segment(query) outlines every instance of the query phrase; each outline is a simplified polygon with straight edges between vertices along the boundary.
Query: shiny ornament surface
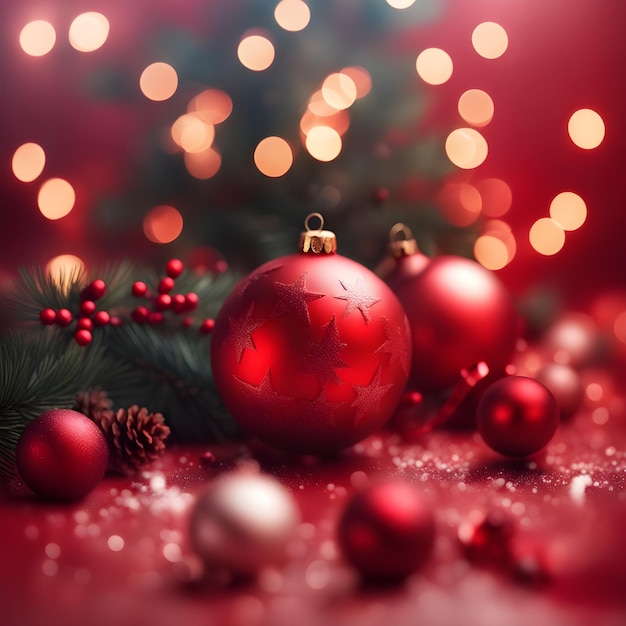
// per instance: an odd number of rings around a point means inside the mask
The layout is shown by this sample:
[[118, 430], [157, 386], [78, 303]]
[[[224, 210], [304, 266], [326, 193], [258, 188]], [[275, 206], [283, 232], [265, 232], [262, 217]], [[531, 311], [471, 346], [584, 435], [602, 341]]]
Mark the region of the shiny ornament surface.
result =
[[190, 539], [193, 549], [208, 568], [223, 568], [234, 574], [250, 576], [267, 566], [278, 565], [285, 561], [287, 556], [286, 550], [300, 519], [298, 507], [290, 492], [274, 478], [251, 471], [235, 471], [219, 477], [205, 490], [199, 494], [192, 511], [190, 530]]
[[518, 318], [510, 294], [494, 274], [473, 261], [455, 256], [442, 256], [434, 259], [410, 281], [406, 281], [395, 291], [406, 312], [410, 325], [412, 341], [412, 362], [410, 384], [420, 391], [440, 391], [453, 385], [459, 380], [461, 370], [470, 368], [482, 361], [493, 371], [503, 369], [513, 355], [519, 330]]
[[489, 447], [503, 455], [513, 457], [525, 457], [536, 453], [545, 447], [552, 438], [559, 424], [559, 410], [556, 400], [547, 387], [535, 379], [523, 376], [512, 376], [495, 381], [484, 393], [477, 407], [477, 427], [480, 434]]
[[354, 494], [345, 507], [338, 525], [338, 543], [343, 556], [367, 579], [380, 581], [401, 579], [416, 571], [424, 565], [432, 551], [435, 535], [435, 527], [432, 513], [419, 490], [410, 483], [397, 479], [392, 481], [376, 484]]
[[387, 422], [398, 404], [407, 380], [410, 364], [410, 334], [405, 314], [397, 298], [387, 285], [372, 272], [358, 263], [334, 253], [310, 254], [300, 252], [267, 262], [240, 281], [224, 304], [216, 320], [212, 336], [211, 357], [214, 380], [223, 402], [244, 430], [271, 445], [291, 452], [324, 453], [342, 449], [369, 435]]
[[16, 461], [18, 470], [25, 483], [38, 495], [48, 498], [62, 500], [73, 500], [81, 498], [91, 492], [105, 474], [109, 455], [106, 440], [97, 425], [86, 416], [76, 411], [68, 409], [53, 409], [42, 414], [27, 425], [21, 435], [16, 448]]

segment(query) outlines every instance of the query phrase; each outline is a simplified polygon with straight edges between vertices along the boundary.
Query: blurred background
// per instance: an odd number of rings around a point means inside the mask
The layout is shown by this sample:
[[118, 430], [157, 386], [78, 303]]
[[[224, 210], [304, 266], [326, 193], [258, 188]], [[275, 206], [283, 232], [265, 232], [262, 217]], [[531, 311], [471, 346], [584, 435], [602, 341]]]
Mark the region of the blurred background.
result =
[[521, 302], [590, 310], [626, 344], [626, 267], [623, 242], [626, 219], [623, 200], [626, 81], [624, 77], [626, 5], [620, 0], [356, 0], [23, 0], [3, 3], [0, 24], [0, 68], [3, 79], [0, 122], [0, 272], [5, 285], [20, 265], [52, 263], [50, 272], [79, 263], [91, 268], [119, 258], [155, 265], [175, 256], [198, 269], [248, 271], [266, 260], [293, 251], [307, 214], [318, 210], [338, 236], [340, 252], [376, 269], [385, 261], [389, 229], [399, 220], [408, 225], [426, 254], [452, 253], [470, 257], [495, 271]]

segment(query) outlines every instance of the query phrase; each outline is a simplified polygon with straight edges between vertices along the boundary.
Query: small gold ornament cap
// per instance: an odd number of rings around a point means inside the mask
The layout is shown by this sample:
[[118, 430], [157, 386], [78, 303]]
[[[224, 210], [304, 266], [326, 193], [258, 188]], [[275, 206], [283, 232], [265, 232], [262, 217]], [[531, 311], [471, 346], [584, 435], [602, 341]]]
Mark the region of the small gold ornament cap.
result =
[[[336, 236], [333, 231], [323, 230], [324, 222], [324, 218], [319, 212], [309, 213], [305, 220], [304, 225], [307, 231], [300, 233], [299, 251], [310, 254], [331, 254], [335, 253], [337, 249]], [[312, 218], [316, 218], [320, 221], [318, 229], [311, 229], [310, 222]]]
[[412, 233], [409, 227], [402, 223], [397, 223], [390, 229], [389, 238], [390, 242], [388, 248], [391, 255], [395, 258], [420, 253], [416, 240], [412, 237]]

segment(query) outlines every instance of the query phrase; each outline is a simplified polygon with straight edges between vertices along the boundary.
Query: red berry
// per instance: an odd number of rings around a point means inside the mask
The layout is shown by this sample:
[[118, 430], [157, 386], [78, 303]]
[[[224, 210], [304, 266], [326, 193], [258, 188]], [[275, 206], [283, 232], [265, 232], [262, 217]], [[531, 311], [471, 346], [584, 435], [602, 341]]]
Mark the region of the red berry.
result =
[[86, 317], [82, 317], [77, 320], [77, 327], [76, 325], [77, 330], [86, 330], [91, 331], [93, 328], [93, 322], [90, 318]]
[[199, 302], [199, 298], [197, 294], [191, 292], [185, 295], [185, 309], [190, 312], [195, 310], [197, 307]]
[[39, 315], [40, 321], [43, 325], [51, 325], [55, 323], [56, 319], [56, 311], [51, 308], [47, 308], [40, 311]]
[[175, 314], [180, 314], [185, 311], [186, 303], [186, 297], [182, 294], [177, 294], [172, 296], [171, 309]]
[[101, 298], [105, 294], [106, 288], [106, 283], [100, 279], [95, 279], [88, 287], [88, 291], [91, 296], [92, 300], [97, 300]]
[[179, 259], [172, 259], [167, 262], [166, 266], [166, 270], [167, 276], [173, 279], [177, 278], [183, 272], [184, 266], [183, 262]]
[[98, 326], [106, 326], [111, 321], [111, 317], [108, 312], [103, 310], [97, 312], [94, 317], [94, 323]]
[[96, 308], [96, 303], [91, 300], [86, 300], [81, 303], [80, 308], [80, 313], [85, 316], [90, 316], [95, 312]]
[[162, 294], [166, 294], [170, 292], [173, 288], [175, 283], [174, 284], [174, 279], [168, 276], [160, 280], [157, 289], [158, 293]]
[[148, 313], [148, 318], [147, 320], [149, 324], [154, 325], [161, 324], [164, 320], [164, 314], [159, 311], [152, 311]]
[[92, 340], [92, 333], [88, 330], [82, 329], [76, 331], [74, 337], [77, 343], [82, 346], [87, 346]]
[[148, 308], [144, 306], [137, 306], [132, 312], [132, 319], [137, 323], [141, 324], [146, 322], [148, 318], [149, 312]]
[[60, 326], [66, 326], [70, 325], [73, 320], [73, 316], [71, 312], [67, 309], [60, 309], [56, 314], [56, 320], [55, 318], [56, 323]]
[[199, 330], [201, 334], [210, 334], [212, 331], [215, 325], [215, 320], [210, 318], [206, 318], [202, 323]]
[[147, 290], [147, 286], [144, 282], [140, 281], [136, 281], [132, 287], [132, 295], [135, 297], [142, 297], [146, 294]]
[[170, 307], [172, 299], [170, 295], [162, 293], [156, 298], [155, 302], [155, 306], [158, 311], [166, 310]]
[[122, 321], [121, 317], [120, 317], [116, 315], [110, 317], [110, 325], [116, 327], [117, 327], [122, 325]]
[[189, 316], [185, 316], [181, 321], [182, 326], [186, 328], [190, 328], [193, 324], [193, 319]]
[[213, 466], [216, 462], [216, 458], [213, 452], [208, 450], [203, 452], [200, 458], [200, 464], [203, 466]]

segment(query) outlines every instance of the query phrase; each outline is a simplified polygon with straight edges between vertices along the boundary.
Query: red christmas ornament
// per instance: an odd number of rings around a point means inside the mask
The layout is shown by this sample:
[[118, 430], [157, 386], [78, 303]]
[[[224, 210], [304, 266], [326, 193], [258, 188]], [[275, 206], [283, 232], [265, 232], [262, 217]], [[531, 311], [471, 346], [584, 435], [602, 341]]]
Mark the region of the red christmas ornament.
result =
[[355, 494], [344, 509], [338, 525], [338, 544], [345, 558], [368, 580], [386, 581], [402, 579], [421, 568], [427, 560], [433, 548], [435, 533], [434, 519], [430, 508], [424, 501], [420, 492], [410, 483], [397, 480], [371, 486]]
[[571, 367], [567, 365], [555, 363], [551, 363], [546, 365], [540, 369], [536, 376], [537, 380], [544, 384], [553, 394], [559, 407], [560, 416], [562, 420], [567, 420], [577, 413], [581, 407], [584, 399], [584, 387], [577, 372]]
[[170, 259], [166, 265], [166, 273], [169, 278], [175, 279], [181, 275], [184, 269], [184, 263], [179, 259]]
[[389, 271], [381, 276], [396, 294], [403, 285], [410, 282], [423, 271], [430, 261], [429, 257], [421, 253], [418, 248], [416, 240], [413, 238], [409, 227], [401, 223], [394, 225], [390, 231], [390, 238], [389, 251], [392, 258]]
[[386, 284], [363, 266], [337, 254], [334, 232], [321, 230], [302, 232], [300, 252], [268, 262], [240, 281], [223, 305], [212, 333], [211, 358], [215, 384], [226, 406], [243, 429], [269, 444], [292, 452], [307, 453], [326, 453], [347, 447], [375, 431], [389, 420], [403, 393], [410, 365], [410, 344], [407, 320], [400, 303]]
[[57, 314], [55, 310], [51, 308], [47, 308], [42, 310], [41, 310], [39, 315], [40, 321], [42, 325], [51, 325], [55, 323], [57, 318]]
[[86, 329], [80, 329], [75, 332], [74, 337], [76, 342], [81, 346], [86, 346], [90, 344], [93, 340], [93, 336], [91, 331]]
[[535, 379], [522, 376], [512, 376], [495, 381], [484, 393], [477, 407], [477, 424], [478, 430], [484, 441], [494, 450], [506, 456], [521, 457], [531, 455], [541, 450], [550, 440], [558, 427], [559, 419], [557, 402], [547, 387]]
[[44, 497], [62, 500], [72, 500], [80, 498], [89, 493], [104, 476], [108, 463], [108, 448], [105, 438], [96, 424], [82, 413], [68, 409], [53, 409], [42, 414], [26, 426], [21, 435], [16, 448], [16, 461], [18, 470], [25, 483], [37, 494]]
[[513, 355], [519, 331], [518, 317], [511, 296], [494, 274], [474, 261], [454, 256], [441, 256], [430, 261], [423, 269], [412, 277], [405, 278], [394, 290], [405, 309], [410, 325], [412, 341], [412, 367], [409, 382], [420, 391], [440, 391], [452, 386], [459, 380], [462, 370], [468, 370], [483, 361], [491, 371], [503, 370]]

